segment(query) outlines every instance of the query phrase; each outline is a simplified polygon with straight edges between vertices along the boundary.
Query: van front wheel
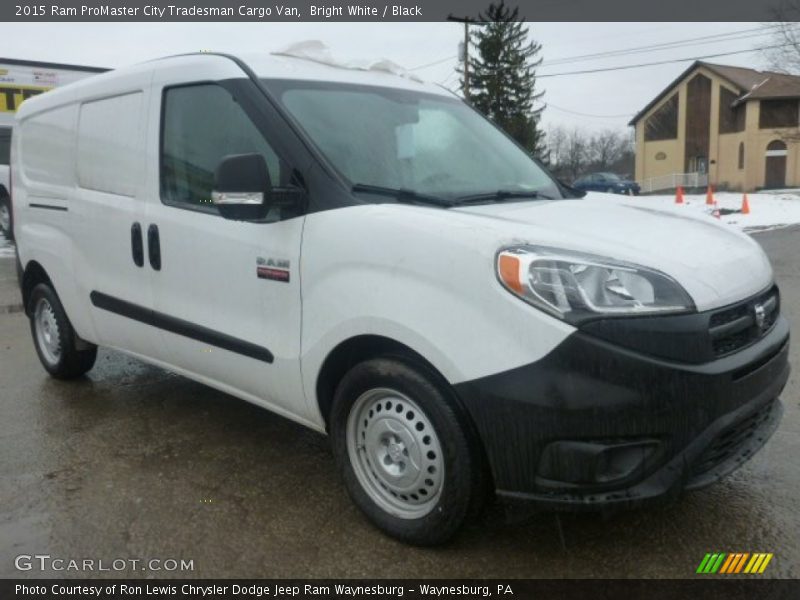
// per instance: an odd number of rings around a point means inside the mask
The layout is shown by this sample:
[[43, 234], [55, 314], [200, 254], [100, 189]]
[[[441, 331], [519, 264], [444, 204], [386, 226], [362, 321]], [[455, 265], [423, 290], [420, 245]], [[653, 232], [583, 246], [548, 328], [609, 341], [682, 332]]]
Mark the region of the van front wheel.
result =
[[455, 534], [469, 516], [476, 514], [486, 496], [481, 462], [464, 415], [452, 398], [423, 371], [397, 359], [387, 358], [364, 361], [347, 373], [336, 390], [330, 421], [333, 449], [350, 496], [371, 521], [389, 535], [413, 544], [431, 545], [445, 542]]
[[35, 347], [41, 363], [52, 376], [61, 379], [73, 379], [81, 376], [91, 369], [96, 359], [97, 347], [82, 341], [83, 349], [77, 349], [78, 339], [55, 292], [49, 285], [42, 283], [35, 286], [31, 292], [28, 307], [32, 335]]

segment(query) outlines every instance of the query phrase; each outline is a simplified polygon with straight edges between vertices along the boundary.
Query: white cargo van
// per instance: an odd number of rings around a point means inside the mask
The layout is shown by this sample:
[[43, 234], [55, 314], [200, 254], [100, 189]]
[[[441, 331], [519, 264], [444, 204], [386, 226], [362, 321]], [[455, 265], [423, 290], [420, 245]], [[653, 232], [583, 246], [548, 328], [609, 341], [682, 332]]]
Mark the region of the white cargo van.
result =
[[80, 377], [94, 365], [97, 345], [113, 347], [274, 411], [328, 435], [352, 500], [385, 532], [412, 543], [433, 544], [451, 537], [493, 495], [543, 508], [626, 507], [709, 484], [735, 469], [765, 443], [781, 419], [779, 395], [788, 379], [788, 329], [769, 262], [755, 241], [709, 218], [649, 207], [646, 198], [577, 198], [484, 117], [441, 88], [375, 69], [351, 69], [288, 56], [239, 57], [204, 54], [173, 57], [100, 75], [25, 102], [11, 150], [16, 224], [24, 303], [43, 368], [58, 378]]

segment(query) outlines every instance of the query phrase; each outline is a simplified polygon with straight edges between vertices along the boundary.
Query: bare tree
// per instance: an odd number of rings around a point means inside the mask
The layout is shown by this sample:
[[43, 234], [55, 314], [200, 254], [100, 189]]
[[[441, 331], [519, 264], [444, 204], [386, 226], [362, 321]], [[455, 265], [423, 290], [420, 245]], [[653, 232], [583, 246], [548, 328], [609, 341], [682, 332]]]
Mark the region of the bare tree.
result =
[[559, 164], [563, 154], [567, 136], [566, 131], [562, 126], [556, 126], [548, 129], [546, 136], [548, 143], [549, 163], [554, 169]]
[[568, 130], [561, 126], [557, 126], [550, 129], [548, 133], [548, 144], [550, 151], [551, 168], [557, 177], [568, 183], [577, 178], [584, 170], [587, 159], [587, 151], [589, 143], [589, 137], [585, 132], [577, 128]]
[[777, 22], [765, 24], [764, 28], [772, 33], [768, 49], [763, 51], [771, 69], [777, 72], [795, 74], [800, 74], [800, 21], [800, 0], [783, 0], [779, 6], [774, 12]]
[[618, 131], [610, 130], [606, 130], [592, 136], [588, 143], [588, 157], [591, 167], [597, 170], [609, 170], [622, 156], [630, 145], [628, 137]]
[[613, 130], [606, 130], [593, 135], [589, 141], [587, 165], [587, 171], [608, 171], [627, 176], [631, 174], [634, 168], [634, 160], [635, 154], [633, 144], [633, 138], [631, 134]]
[[568, 129], [556, 125], [549, 130], [547, 136], [550, 152], [551, 168], [558, 178], [570, 183], [586, 173], [598, 171], [609, 171], [625, 175], [632, 173], [634, 158], [633, 142], [630, 135], [619, 131], [607, 130], [592, 134], [578, 128]]
[[588, 141], [585, 133], [577, 128], [575, 128], [568, 133], [566, 142], [565, 155], [565, 166], [572, 180], [578, 178], [582, 173], [586, 164], [588, 152]]

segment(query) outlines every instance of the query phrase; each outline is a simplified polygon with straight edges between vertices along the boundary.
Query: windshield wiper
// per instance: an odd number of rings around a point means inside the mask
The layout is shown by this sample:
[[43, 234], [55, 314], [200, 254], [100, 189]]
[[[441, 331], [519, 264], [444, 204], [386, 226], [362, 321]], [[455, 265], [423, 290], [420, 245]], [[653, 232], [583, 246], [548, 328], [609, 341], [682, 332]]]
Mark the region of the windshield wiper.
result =
[[369, 193], [391, 197], [399, 202], [408, 203], [421, 203], [443, 207], [448, 207], [453, 206], [451, 202], [445, 199], [434, 196], [425, 195], [408, 189], [378, 186], [367, 184], [357, 183], [351, 188], [353, 192]]
[[454, 200], [453, 205], [459, 205], [494, 201], [499, 202], [510, 200], [523, 199], [528, 198], [532, 199], [553, 200], [554, 198], [536, 191], [531, 190], [527, 191], [521, 190], [497, 190], [497, 191], [485, 193], [463, 196]]

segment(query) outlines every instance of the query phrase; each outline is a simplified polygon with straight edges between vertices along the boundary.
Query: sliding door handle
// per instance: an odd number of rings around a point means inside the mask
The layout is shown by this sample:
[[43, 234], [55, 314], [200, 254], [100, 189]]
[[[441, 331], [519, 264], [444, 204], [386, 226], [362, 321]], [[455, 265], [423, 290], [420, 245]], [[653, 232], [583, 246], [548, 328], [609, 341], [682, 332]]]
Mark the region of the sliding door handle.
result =
[[161, 257], [159, 231], [157, 225], [151, 224], [148, 228], [147, 236], [148, 244], [148, 251], [149, 261], [152, 268], [157, 271], [161, 269]]
[[131, 227], [131, 244], [132, 258], [137, 267], [142, 267], [144, 263], [144, 257], [142, 231], [141, 226], [139, 222], [134, 222]]

